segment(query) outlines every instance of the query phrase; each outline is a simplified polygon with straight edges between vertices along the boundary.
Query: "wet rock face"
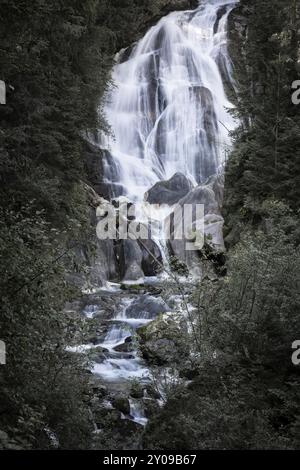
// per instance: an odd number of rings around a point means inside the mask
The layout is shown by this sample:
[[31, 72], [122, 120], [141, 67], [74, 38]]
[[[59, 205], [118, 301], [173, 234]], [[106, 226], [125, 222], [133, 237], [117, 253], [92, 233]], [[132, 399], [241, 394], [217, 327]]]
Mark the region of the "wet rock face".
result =
[[119, 270], [121, 279], [125, 281], [136, 281], [147, 276], [155, 276], [162, 270], [162, 254], [157, 244], [152, 239], [145, 240], [143, 239], [139, 240], [123, 240], [119, 242], [117, 250], [119, 262]]
[[[199, 146], [195, 160], [195, 178], [198, 183], [204, 183], [208, 176], [214, 174], [216, 170], [217, 152], [215, 138], [217, 134], [217, 126], [218, 128], [217, 118], [214, 106], [214, 101], [212, 93], [209, 89], [203, 86], [192, 86], [190, 89], [190, 99], [196, 103], [196, 120], [197, 124], [196, 128], [195, 137], [197, 139]], [[207, 153], [209, 153], [211, 158], [207, 160]], [[203, 113], [203, 108], [206, 111]]]
[[92, 284], [97, 286], [102, 285], [103, 280], [113, 279], [117, 279], [117, 268], [113, 240], [99, 240], [98, 238], [95, 252], [89, 261], [91, 267], [90, 272], [90, 281]]
[[162, 204], [173, 205], [189, 193], [192, 188], [192, 184], [191, 183], [186, 176], [180, 173], [176, 173], [173, 177], [166, 181], [161, 181], [157, 183], [146, 193], [145, 198], [150, 204]]
[[144, 277], [144, 274], [141, 267], [142, 263], [142, 252], [136, 240], [122, 240], [119, 245], [118, 249], [119, 257], [119, 264], [120, 274], [121, 278], [125, 281], [136, 281]]
[[[95, 237], [95, 242], [93, 246], [85, 245], [79, 246], [73, 251], [76, 255], [76, 262], [78, 269], [75, 265], [75, 272], [67, 274], [66, 278], [69, 283], [81, 289], [88, 287], [101, 287], [107, 279], [115, 280], [118, 276], [117, 265], [115, 255], [113, 240], [100, 240]], [[81, 268], [81, 265], [85, 265], [87, 268], [84, 272]]]
[[[88, 179], [95, 192], [106, 199], [118, 196], [122, 194], [122, 187], [118, 184], [119, 180], [119, 169], [117, 163], [108, 150], [100, 148], [97, 143], [93, 144], [86, 141], [85, 146], [84, 155], [85, 167]], [[104, 180], [104, 174], [106, 174], [106, 180]], [[97, 141], [97, 136], [94, 137]]]
[[147, 276], [156, 276], [162, 270], [163, 260], [161, 251], [157, 244], [153, 240], [150, 239], [146, 240], [141, 240], [138, 242], [140, 247], [142, 251], [142, 269], [146, 277]]
[[216, 199], [215, 194], [211, 185], [205, 185], [200, 185], [191, 191], [184, 197], [179, 201], [179, 205], [183, 207], [184, 205], [188, 205], [204, 204], [204, 213], [206, 214], [210, 213], [215, 214], [220, 214], [220, 209]]

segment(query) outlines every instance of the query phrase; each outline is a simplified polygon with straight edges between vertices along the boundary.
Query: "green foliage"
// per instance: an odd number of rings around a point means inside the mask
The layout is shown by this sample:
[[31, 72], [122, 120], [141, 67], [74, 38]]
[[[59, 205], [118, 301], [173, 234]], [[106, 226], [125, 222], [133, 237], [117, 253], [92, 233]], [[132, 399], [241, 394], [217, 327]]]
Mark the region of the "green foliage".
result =
[[7, 105], [1, 107], [1, 123], [2, 127], [0, 147], [1, 151], [0, 163], [1, 169], [1, 199], [14, 199], [16, 208], [34, 198], [39, 206], [47, 211], [47, 216], [60, 223], [59, 216], [64, 209], [73, 207], [69, 196], [70, 191], [81, 177], [83, 165], [81, 154], [82, 144], [81, 133], [88, 128], [93, 129], [99, 125], [97, 111], [97, 102], [106, 87], [111, 60], [107, 54], [109, 47], [101, 45], [103, 35], [106, 34], [106, 44], [109, 40], [109, 35], [105, 26], [96, 26], [98, 1], [94, 0], [87, 2], [63, 2], [56, 0], [49, 2], [37, 0], [30, 3], [26, 1], [11, 2], [1, 1], [0, 17], [1, 27], [1, 50], [0, 59], [1, 77], [6, 83], [8, 92]]
[[[74, 324], [80, 337], [81, 323], [80, 318], [75, 318], [63, 311], [66, 302], [74, 296], [75, 292], [66, 283], [64, 262], [71, 261], [70, 255], [60, 259], [62, 247], [61, 235], [56, 229], [51, 229], [41, 213], [37, 211], [32, 216], [32, 207], [23, 207], [19, 213], [1, 209], [0, 236], [1, 281], [0, 288], [2, 301], [1, 306], [1, 339], [5, 341], [7, 352], [7, 364], [1, 367], [1, 425], [23, 447], [51, 447], [50, 442], [45, 433], [46, 428], [51, 429], [57, 437], [62, 448], [81, 447], [87, 444], [90, 428], [88, 410], [84, 403], [84, 395], [87, 389], [87, 380], [82, 359], [67, 352], [65, 347], [74, 341]], [[71, 432], [76, 427], [76, 433]]]
[[151, 449], [299, 449], [300, 369], [292, 364], [292, 345], [300, 330], [299, 308], [300, 304], [299, 207], [300, 143], [299, 138], [300, 112], [291, 100], [291, 83], [298, 78], [299, 32], [300, 19], [299, 4], [294, 0], [277, 0], [273, 2], [241, 0], [231, 19], [232, 32], [231, 51], [235, 67], [235, 77], [238, 89], [235, 114], [240, 119], [240, 126], [234, 134], [234, 149], [227, 163], [224, 212], [226, 225], [225, 232], [227, 244], [231, 249], [228, 254], [227, 275], [216, 282], [204, 281], [194, 289], [193, 302], [195, 307], [193, 332], [185, 339], [190, 345], [190, 364], [183, 362], [179, 368], [180, 375], [193, 379], [184, 389], [178, 388], [162, 410], [150, 422], [146, 431], [145, 446]]
[[[1, 425], [23, 447], [51, 448], [51, 440], [47, 435], [46, 428], [55, 433], [62, 448], [81, 447], [87, 442], [90, 428], [88, 410], [83, 399], [87, 384], [82, 361], [66, 352], [66, 348], [72, 341], [76, 319], [69, 317], [63, 310], [65, 303], [75, 294], [64, 281], [68, 266], [73, 264], [71, 245], [85, 229], [87, 214], [83, 192], [78, 183], [82, 168], [80, 131], [96, 121], [95, 103], [90, 94], [96, 91], [81, 70], [88, 74], [92, 64], [91, 59], [83, 64], [83, 47], [88, 50], [88, 43], [94, 33], [95, 2], [88, 2], [91, 8], [58, 1], [48, 2], [40, 1], [1, 2], [1, 77], [7, 84], [7, 105], [1, 107], [0, 159], [1, 173], [1, 223], [0, 227], [1, 249], [1, 339], [5, 341], [7, 349], [7, 365], [1, 368], [1, 390], [2, 394]], [[79, 429], [75, 436], [72, 432], [73, 428]]]
[[1, 80], [5, 80], [7, 91], [7, 104], [0, 107], [1, 130], [0, 135], [0, 292], [1, 298], [0, 339], [7, 343], [7, 365], [1, 367], [0, 448], [89, 448], [94, 424], [90, 422], [89, 389], [85, 362], [80, 355], [68, 353], [67, 347], [75, 343], [84, 342], [85, 326], [78, 315], [72, 316], [64, 311], [65, 303], [81, 295], [67, 284], [67, 274], [82, 271], [80, 249], [92, 250], [90, 239], [90, 211], [83, 183], [87, 179], [84, 170], [83, 152], [86, 134], [108, 129], [99, 107], [99, 102], [109, 83], [113, 57], [120, 47], [127, 46], [141, 34], [140, 28], [157, 13], [159, 8], [167, 3], [165, 0], [149, 1], [86, 0], [82, 2], [71, 0], [0, 0], [0, 60]]
[[291, 362], [292, 344], [300, 330], [299, 308], [300, 304], [300, 255], [291, 241], [273, 218], [269, 233], [246, 234], [229, 258], [228, 276], [217, 283], [206, 282], [195, 289], [194, 304], [197, 309], [194, 319], [195, 329], [188, 340], [194, 357], [199, 356], [198, 366], [192, 365], [194, 378], [184, 391], [181, 386], [168, 401], [164, 409], [151, 421], [147, 430], [145, 445], [153, 449], [253, 449], [298, 448], [300, 401], [300, 372]]
[[[299, 209], [300, 167], [300, 135], [299, 131], [300, 121], [299, 108], [291, 102], [291, 88], [293, 81], [299, 78], [297, 70], [298, 53], [300, 45], [299, 33], [300, 17], [299, 7], [294, 0], [276, 0], [271, 7], [269, 2], [258, 0], [250, 2], [243, 0], [235, 13], [243, 16], [246, 26], [245, 35], [235, 32], [232, 38], [231, 52], [235, 65], [235, 73], [238, 89], [236, 116], [240, 119], [241, 125], [234, 134], [235, 144], [234, 150], [228, 161], [226, 172], [225, 207], [228, 229], [233, 230], [238, 221], [245, 221], [255, 225], [260, 222], [247, 203], [251, 202], [252, 207], [258, 206], [266, 198], [282, 199], [293, 209]], [[228, 239], [229, 244], [233, 241]]]
[[[7, 84], [7, 105], [1, 106], [0, 159], [0, 290], [1, 298], [0, 337], [7, 345], [7, 365], [1, 367], [0, 448], [88, 448], [93, 446], [87, 365], [82, 356], [68, 352], [68, 346], [85, 341], [85, 325], [78, 315], [64, 311], [65, 303], [80, 295], [65, 282], [68, 271], [81, 270], [73, 247], [85, 243], [88, 236], [89, 213], [82, 183], [85, 179], [82, 151], [85, 133], [107, 128], [104, 118], [97, 110], [99, 101], [109, 82], [114, 53], [138, 38], [150, 22], [169, 2], [162, 0], [88, 0], [84, 2], [53, 0], [0, 0], [1, 79]], [[182, 333], [182, 340], [191, 346], [193, 371], [187, 371], [186, 361], [179, 365], [179, 374], [168, 393], [166, 406], [151, 421], [146, 433], [145, 446], [156, 449], [257, 448], [299, 448], [299, 372], [291, 365], [291, 344], [299, 330], [299, 255], [296, 248], [300, 240], [299, 224], [296, 217], [299, 203], [299, 110], [291, 102], [291, 82], [298, 78], [295, 70], [299, 46], [299, 9], [295, 0], [278, 0], [274, 2], [241, 0], [240, 13], [246, 17], [247, 35], [235, 43], [238, 48], [242, 45], [243, 53], [235, 63], [238, 88], [237, 112], [242, 124], [235, 134], [235, 146], [227, 167], [225, 211], [228, 232], [235, 243], [243, 231], [241, 241], [229, 255], [228, 276], [217, 283], [208, 282], [196, 289], [194, 297], [194, 326], [192, 334]], [[114, 425], [107, 415], [100, 424], [109, 430], [99, 437], [98, 447], [115, 446]], [[194, 376], [188, 387], [184, 387], [181, 378]], [[246, 224], [261, 228], [254, 237]], [[232, 45], [233, 56], [238, 54]]]
[[181, 276], [185, 276], [187, 277], [189, 273], [188, 269], [185, 263], [177, 258], [175, 255], [169, 257], [169, 261], [172, 272], [174, 272]]

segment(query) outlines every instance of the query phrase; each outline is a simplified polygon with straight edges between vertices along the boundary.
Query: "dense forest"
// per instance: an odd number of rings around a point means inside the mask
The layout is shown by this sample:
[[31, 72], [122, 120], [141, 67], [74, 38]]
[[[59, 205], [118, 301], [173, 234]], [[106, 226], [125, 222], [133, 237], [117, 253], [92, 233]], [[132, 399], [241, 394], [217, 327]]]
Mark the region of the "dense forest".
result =
[[[7, 364], [0, 367], [0, 449], [60, 449], [127, 448], [120, 436], [115, 434], [113, 421], [103, 418], [104, 435], [95, 437], [91, 403], [95, 397], [90, 381], [89, 356], [70, 353], [66, 347], [85, 342], [90, 333], [88, 326], [79, 314], [70, 313], [66, 305], [81, 295], [77, 286], [69, 282], [75, 272], [87, 273], [89, 268], [78, 254], [84, 245], [93, 257], [95, 231], [91, 221], [91, 189], [85, 158], [86, 136], [99, 130], [111, 132], [99, 105], [110, 83], [115, 53], [142, 37], [149, 27], [170, 11], [194, 7], [197, 2], [156, 0], [63, 0], [0, 0], [1, 43], [0, 52], [1, 79], [6, 83], [6, 105], [1, 105], [0, 162], [1, 167], [0, 234], [1, 298], [0, 339], [6, 343]], [[240, 121], [233, 135], [233, 149], [227, 157], [223, 214], [225, 219], [226, 264], [217, 280], [196, 280], [188, 295], [188, 302], [194, 306], [192, 334], [183, 328], [177, 340], [178, 354], [172, 365], [179, 379], [166, 387], [164, 406], [153, 411], [141, 439], [145, 449], [300, 449], [300, 369], [291, 363], [292, 343], [300, 337], [300, 258], [299, 195], [300, 181], [300, 107], [291, 102], [292, 84], [300, 76], [300, 9], [297, 0], [241, 0], [230, 16], [230, 51], [233, 62], [236, 92], [231, 91], [235, 108], [232, 112]], [[190, 356], [184, 349], [190, 343]]]
[[[195, 301], [199, 312], [199, 331], [202, 354], [207, 357], [202, 363], [188, 391], [179, 391], [171, 397], [162, 413], [150, 424], [147, 437], [151, 446], [172, 449], [177, 447], [204, 449], [215, 448], [224, 449], [299, 448], [299, 370], [291, 362], [292, 344], [299, 329], [299, 193], [299, 109], [291, 101], [291, 85], [299, 75], [299, 5], [293, 1], [250, 1], [244, 0], [234, 13], [232, 22], [243, 26], [232, 29], [231, 54], [235, 61], [235, 77], [238, 88], [236, 111], [241, 123], [234, 136], [234, 149], [227, 161], [225, 187], [225, 240], [229, 249], [228, 258], [228, 275], [216, 286], [208, 283], [199, 301], [197, 293]], [[219, 350], [217, 361], [212, 358], [213, 349]]]

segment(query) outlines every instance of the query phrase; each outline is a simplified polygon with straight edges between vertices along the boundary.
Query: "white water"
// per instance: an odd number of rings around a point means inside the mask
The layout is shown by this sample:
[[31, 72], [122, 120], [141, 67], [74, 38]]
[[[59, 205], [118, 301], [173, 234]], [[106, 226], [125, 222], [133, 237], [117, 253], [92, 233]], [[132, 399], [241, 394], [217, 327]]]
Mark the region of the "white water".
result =
[[94, 374], [98, 375], [108, 382], [114, 382], [125, 381], [138, 378], [140, 379], [144, 379], [149, 376], [149, 372], [147, 368], [142, 366], [141, 360], [137, 356], [133, 359], [110, 358], [104, 361], [103, 363], [94, 365], [93, 372]]
[[[226, 109], [232, 107], [226, 96], [218, 63], [222, 63], [223, 71], [227, 77], [231, 77], [231, 64], [227, 49], [227, 18], [235, 3], [229, 0], [204, 0], [195, 11], [175, 12], [160, 20], [135, 47], [126, 61], [122, 62], [122, 55], [113, 72], [114, 85], [107, 96], [105, 112], [113, 134], [110, 138], [103, 137], [101, 145], [109, 150], [116, 168], [112, 172], [111, 163], [106, 165], [106, 177], [108, 184], [111, 180], [114, 172], [114, 192], [127, 195], [132, 201], [142, 201], [146, 191], [158, 181], [167, 179], [179, 171], [190, 177], [194, 184], [204, 182], [210, 175], [215, 174], [224, 161], [227, 148], [230, 144], [229, 131], [235, 128], [235, 122]], [[221, 8], [222, 16], [217, 20]]]
[[[222, 76], [231, 79], [232, 71], [227, 49], [227, 19], [235, 3], [230, 0], [203, 0], [195, 11], [173, 12], [153, 27], [135, 47], [126, 61], [122, 61], [122, 53], [113, 72], [114, 85], [108, 94], [105, 106], [105, 112], [112, 131], [112, 137], [101, 137], [101, 147], [108, 149], [111, 156], [104, 165], [106, 181], [112, 188], [113, 196], [126, 195], [131, 201], [142, 202], [145, 194], [157, 181], [170, 178], [177, 172], [181, 172], [190, 178], [195, 185], [203, 182], [210, 176], [216, 173], [223, 164], [230, 142], [229, 131], [233, 130], [236, 124], [227, 109], [232, 107], [226, 96]], [[115, 323], [111, 328], [102, 345], [110, 351], [102, 363], [94, 365], [93, 372], [108, 382], [126, 381], [132, 378], [146, 379], [149, 372], [137, 353], [120, 353], [115, 350], [136, 328], [151, 321], [146, 314], [141, 315], [137, 313], [136, 318], [128, 318], [125, 307], [114, 319]], [[141, 424], [147, 423], [139, 401], [130, 400], [132, 418]], [[164, 220], [170, 208], [160, 208], [153, 219]], [[159, 233], [154, 239], [163, 250], [164, 243], [163, 234]], [[218, 64], [222, 64], [222, 74]], [[145, 203], [144, 210], [149, 209]]]
[[124, 344], [125, 340], [133, 335], [134, 335], [136, 329], [141, 326], [150, 322], [152, 320], [147, 317], [147, 312], [143, 315], [137, 312], [137, 318], [127, 317], [126, 310], [127, 308], [133, 300], [126, 300], [124, 300], [124, 306], [113, 320], [116, 323], [111, 326], [101, 346], [108, 349], [107, 359], [105, 359], [101, 364], [94, 364], [93, 372], [109, 382], [117, 382], [121, 380], [127, 380], [135, 378], [143, 379], [149, 377], [149, 372], [145, 365], [137, 353], [137, 351], [129, 352], [130, 353], [116, 351], [115, 348], [120, 345]]
[[117, 346], [123, 344], [126, 338], [130, 337], [132, 335], [132, 331], [122, 325], [113, 325], [107, 334], [103, 344], [102, 346], [108, 349], [109, 350], [113, 349]]
[[142, 425], [146, 425], [148, 420], [147, 419], [145, 415], [145, 413], [143, 405], [140, 400], [130, 398], [129, 402], [130, 404], [130, 414], [134, 421]]

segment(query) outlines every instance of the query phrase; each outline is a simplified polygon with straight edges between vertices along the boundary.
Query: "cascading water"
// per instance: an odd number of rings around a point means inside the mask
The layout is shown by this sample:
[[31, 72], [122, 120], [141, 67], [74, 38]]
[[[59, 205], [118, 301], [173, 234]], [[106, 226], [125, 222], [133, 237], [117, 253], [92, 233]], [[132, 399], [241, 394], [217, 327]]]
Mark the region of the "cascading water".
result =
[[[110, 136], [101, 136], [100, 146], [107, 151], [103, 153], [106, 182], [114, 197], [124, 195], [135, 203], [142, 202], [145, 194], [156, 182], [168, 179], [178, 172], [183, 173], [195, 185], [202, 183], [210, 176], [217, 173], [224, 160], [226, 149], [230, 144], [229, 131], [235, 128], [235, 122], [228, 109], [232, 107], [226, 96], [223, 82], [229, 82], [233, 87], [231, 64], [227, 49], [227, 18], [237, 2], [229, 0], [203, 0], [195, 11], [175, 12], [163, 18], [136, 44], [128, 57], [128, 51], [119, 54], [118, 62], [113, 71], [113, 84], [106, 98], [104, 110], [112, 132]], [[95, 366], [94, 372], [108, 380], [126, 379], [132, 376], [141, 377], [146, 372], [136, 353], [132, 354], [122, 353], [117, 349], [136, 328], [152, 320], [144, 311], [130, 316], [125, 309], [114, 318], [115, 323], [109, 331], [102, 346], [108, 349], [109, 353], [105, 361]], [[163, 230], [158, 233], [152, 233], [152, 238], [161, 249], [162, 253], [166, 252]], [[164, 221], [171, 208], [160, 207], [156, 213], [157, 220]], [[145, 203], [142, 212], [137, 213], [138, 220], [143, 221], [143, 216], [149, 209]], [[167, 263], [167, 256], [162, 257]]]
[[159, 21], [134, 48], [129, 57], [124, 60], [121, 52], [113, 73], [114, 85], [108, 94], [105, 107], [105, 112], [112, 131], [112, 137], [101, 137], [101, 146], [109, 151], [109, 160], [105, 165], [105, 176], [114, 196], [125, 195], [132, 201], [142, 201], [146, 191], [158, 181], [167, 179], [177, 172], [185, 174], [195, 184], [203, 183], [208, 177], [216, 173], [224, 161], [226, 147], [230, 144], [229, 131], [235, 128], [235, 123], [227, 109], [232, 107], [226, 96], [222, 79], [231, 81], [231, 63], [227, 49], [227, 24], [228, 16], [236, 3], [229, 0], [204, 0], [195, 11], [174, 12]]
[[[172, 13], [164, 18], [139, 41], [128, 57], [128, 51], [119, 54], [118, 62], [113, 71], [114, 84], [106, 97], [105, 113], [112, 132], [110, 136], [101, 136], [100, 145], [103, 150], [105, 181], [112, 197], [125, 196], [143, 209], [137, 213], [137, 220], [144, 222], [143, 215], [152, 208], [148, 202], [143, 203], [144, 196], [155, 183], [171, 178], [175, 173], [183, 173], [195, 186], [203, 183], [211, 176], [217, 173], [222, 166], [230, 140], [229, 131], [233, 130], [236, 124], [228, 109], [232, 107], [226, 96], [224, 82], [234, 87], [230, 60], [227, 49], [227, 29], [228, 17], [237, 2], [229, 0], [203, 0], [196, 10]], [[114, 389], [128, 384], [132, 377], [142, 383], [148, 380], [149, 374], [146, 363], [141, 358], [133, 338], [137, 329], [154, 320], [157, 315], [166, 311], [160, 302], [158, 310], [151, 310], [148, 301], [155, 301], [148, 297], [144, 304], [136, 304], [132, 298], [125, 300], [123, 309], [116, 311], [110, 328], [100, 346], [104, 348], [104, 357], [94, 363], [93, 372]], [[131, 396], [129, 400], [130, 414], [123, 417], [142, 425], [146, 425], [143, 396], [138, 399]], [[167, 264], [167, 253], [163, 230], [158, 233], [152, 233], [152, 240], [161, 248], [163, 261]], [[151, 219], [164, 222], [173, 206], [155, 207], [156, 214], [151, 213]], [[85, 310], [85, 316], [93, 317], [95, 305]]]
[[130, 352], [123, 351], [119, 352], [117, 347], [125, 344], [126, 339], [131, 338], [137, 328], [150, 322], [147, 313], [143, 315], [139, 313], [135, 316], [126, 312], [132, 301], [125, 300], [123, 309], [116, 316], [113, 320], [114, 323], [109, 330], [102, 345], [108, 351], [106, 360], [99, 364], [94, 364], [94, 372], [109, 382], [116, 382], [133, 378], [137, 378], [142, 379], [148, 375], [148, 371], [143, 362], [139, 357], [135, 348]]
[[138, 423], [142, 425], [148, 424], [147, 423], [147, 418], [146, 418], [144, 409], [140, 401], [132, 398], [129, 400], [130, 406], [130, 416], [131, 414], [133, 420]]

